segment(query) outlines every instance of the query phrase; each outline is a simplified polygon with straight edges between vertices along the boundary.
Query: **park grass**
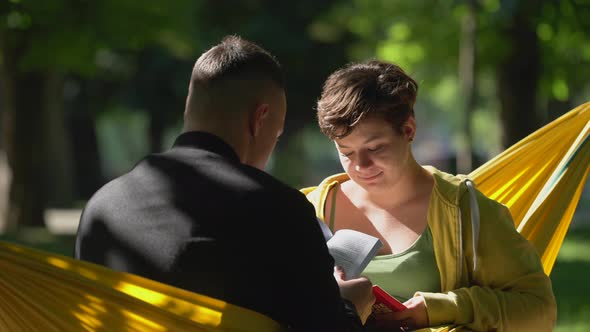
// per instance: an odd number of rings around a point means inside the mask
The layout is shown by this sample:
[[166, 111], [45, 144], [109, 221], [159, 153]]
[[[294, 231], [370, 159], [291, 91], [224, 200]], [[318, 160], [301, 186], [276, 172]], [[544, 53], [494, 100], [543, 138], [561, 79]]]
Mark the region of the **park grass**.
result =
[[[558, 307], [558, 321], [554, 332], [582, 332], [590, 331], [590, 284], [590, 229], [579, 229], [577, 230], [570, 230], [563, 244], [552, 272], [551, 277]], [[11, 242], [67, 256], [72, 256], [75, 239], [73, 235], [54, 235], [43, 229], [28, 229], [15, 234], [0, 235], [0, 240]]]
[[558, 323], [555, 331], [562, 332], [568, 331], [573, 332], [590, 331], [590, 230], [571, 230], [567, 235], [551, 274], [554, 292], [556, 296], [558, 308]]

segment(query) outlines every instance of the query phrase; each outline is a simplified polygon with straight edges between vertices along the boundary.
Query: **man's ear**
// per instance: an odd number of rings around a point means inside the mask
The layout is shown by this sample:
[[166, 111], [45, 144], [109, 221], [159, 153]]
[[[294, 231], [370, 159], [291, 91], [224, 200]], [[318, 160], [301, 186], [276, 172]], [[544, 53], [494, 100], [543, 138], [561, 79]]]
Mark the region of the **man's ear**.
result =
[[258, 136], [263, 126], [264, 122], [268, 115], [269, 109], [269, 104], [259, 104], [255, 111], [250, 114], [249, 123], [250, 134], [254, 137]]

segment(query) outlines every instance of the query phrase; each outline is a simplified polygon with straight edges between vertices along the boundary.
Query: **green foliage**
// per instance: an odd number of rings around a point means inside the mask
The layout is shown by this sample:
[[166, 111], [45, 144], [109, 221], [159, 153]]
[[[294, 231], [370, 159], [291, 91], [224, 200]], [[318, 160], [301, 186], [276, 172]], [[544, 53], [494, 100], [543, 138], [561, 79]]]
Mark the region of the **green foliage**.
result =
[[[319, 38], [333, 39], [350, 33], [357, 37], [350, 51], [353, 59], [359, 60], [376, 57], [397, 63], [410, 72], [427, 76], [429, 80], [443, 80], [448, 74], [456, 75], [457, 71], [460, 25], [467, 9], [466, 1], [442, 1], [424, 0], [418, 1], [388, 0], [372, 1], [352, 0], [341, 1], [328, 13], [321, 17], [321, 21], [314, 24]], [[541, 91], [549, 97], [553, 93], [563, 98], [565, 91], [562, 85], [579, 85], [586, 82], [588, 66], [581, 66], [590, 60], [590, 40], [586, 37], [590, 32], [590, 5], [582, 1], [543, 1], [540, 6], [524, 6], [518, 1], [481, 0], [476, 2], [478, 6], [478, 55], [477, 62], [480, 72], [495, 66], [508, 54], [509, 46], [502, 37], [512, 15], [525, 15], [536, 28], [541, 43], [543, 58], [543, 79], [547, 84], [547, 89]], [[559, 88], [554, 88], [555, 82], [560, 80]]]
[[545, 96], [564, 101], [569, 99], [580, 89], [588, 84], [587, 78], [590, 73], [590, 40], [587, 36], [590, 32], [590, 4], [579, 1], [555, 1], [545, 3], [538, 21], [537, 33], [540, 38], [544, 65], [541, 90]]
[[[433, 126], [435, 122], [439, 128], [449, 127], [452, 132], [461, 132], [463, 121], [463, 105], [458, 77], [458, 68], [460, 25], [465, 6], [460, 2], [450, 0], [442, 1], [414, 1], [392, 0], [368, 1], [354, 0], [356, 1], [340, 1], [331, 12], [321, 18], [325, 25], [339, 26], [340, 35], [351, 34], [356, 37], [349, 50], [349, 55], [353, 60], [362, 61], [371, 58], [378, 58], [398, 64], [420, 83], [419, 103], [416, 107], [417, 116], [423, 119], [419, 126], [418, 135], [423, 135], [420, 130]], [[449, 137], [456, 149], [463, 143], [463, 136]], [[495, 127], [497, 123], [489, 122], [483, 126]], [[498, 131], [493, 128], [485, 128], [487, 132]]]
[[[445, 121], [451, 124], [454, 131], [461, 131], [463, 121], [463, 97], [459, 87], [458, 72], [461, 26], [468, 9], [468, 1], [446, 0], [442, 1], [426, 0], [413, 1], [395, 0], [343, 0], [338, 2], [312, 25], [314, 36], [327, 42], [334, 42], [348, 35], [354, 36], [354, 41], [349, 48], [349, 57], [357, 61], [375, 57], [397, 63], [419, 82], [421, 91], [419, 98], [438, 107], [417, 110], [434, 116], [437, 110], [446, 113]], [[497, 66], [504, 61], [511, 51], [507, 38], [511, 33], [512, 18], [520, 15], [536, 30], [539, 40], [542, 67], [539, 90], [539, 100], [587, 100], [588, 96], [579, 97], [588, 85], [590, 50], [590, 6], [587, 1], [556, 1], [548, 0], [532, 3], [516, 0], [476, 0], [477, 22], [476, 68], [478, 77], [477, 84], [476, 114], [473, 125], [476, 137], [494, 137], [493, 143], [478, 147], [494, 152], [498, 150], [500, 142], [498, 122], [486, 120], [496, 119], [499, 108], [494, 80]]]
[[191, 31], [190, 16], [194, 8], [193, 1], [185, 0], [166, 2], [159, 2], [135, 0], [107, 0], [99, 1], [77, 0], [58, 0], [46, 1], [24, 0], [12, 0], [8, 3], [4, 2], [0, 7], [0, 34], [3, 38], [3, 48], [17, 48], [20, 54], [18, 66], [23, 70], [49, 70], [88, 75], [95, 74], [100, 67], [107, 67], [113, 63], [101, 61], [100, 54], [114, 50], [137, 50], [149, 44], [159, 44], [167, 46], [177, 54], [184, 55], [190, 52], [187, 33]]
[[[376, 57], [397, 63], [410, 72], [418, 70], [428, 70], [431, 75], [442, 74], [441, 67], [456, 68], [457, 47], [448, 47], [458, 43], [458, 26], [457, 21], [453, 14], [453, 1], [408, 1], [394, 0], [366, 1], [356, 0], [354, 1], [341, 1], [327, 14], [321, 17], [324, 26], [333, 25], [332, 30], [340, 32], [331, 34], [343, 36], [349, 33], [357, 37], [350, 49], [350, 58], [357, 60], [363, 60], [367, 58]], [[433, 65], [425, 68], [429, 64]]]

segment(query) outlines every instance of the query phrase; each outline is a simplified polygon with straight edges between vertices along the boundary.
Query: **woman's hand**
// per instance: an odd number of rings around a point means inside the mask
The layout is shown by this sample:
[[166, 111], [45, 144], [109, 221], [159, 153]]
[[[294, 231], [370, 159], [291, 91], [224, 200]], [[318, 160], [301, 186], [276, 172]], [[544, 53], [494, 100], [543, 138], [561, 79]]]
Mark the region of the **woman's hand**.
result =
[[420, 296], [416, 296], [403, 303], [408, 309], [401, 311], [389, 314], [380, 322], [384, 327], [391, 328], [398, 328], [403, 331], [407, 331], [417, 329], [424, 328], [429, 326], [428, 316], [425, 303], [424, 297]]

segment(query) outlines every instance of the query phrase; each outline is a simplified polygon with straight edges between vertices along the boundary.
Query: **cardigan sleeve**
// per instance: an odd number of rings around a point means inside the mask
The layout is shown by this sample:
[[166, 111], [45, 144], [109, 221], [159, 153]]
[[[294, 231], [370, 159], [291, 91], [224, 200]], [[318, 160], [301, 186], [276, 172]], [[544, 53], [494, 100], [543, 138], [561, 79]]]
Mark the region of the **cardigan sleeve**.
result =
[[464, 270], [469, 277], [469, 286], [460, 288], [444, 293], [416, 293], [424, 296], [431, 325], [450, 324], [463, 325], [470, 329], [478, 331], [496, 330], [501, 331], [552, 331], [556, 320], [556, 304], [549, 277], [545, 274], [538, 254], [531, 243], [516, 231], [509, 210], [504, 206], [478, 192], [478, 200], [480, 211], [480, 221], [479, 242], [477, 250], [477, 268], [473, 271], [472, 227], [471, 229], [468, 197], [461, 198], [463, 234]]

